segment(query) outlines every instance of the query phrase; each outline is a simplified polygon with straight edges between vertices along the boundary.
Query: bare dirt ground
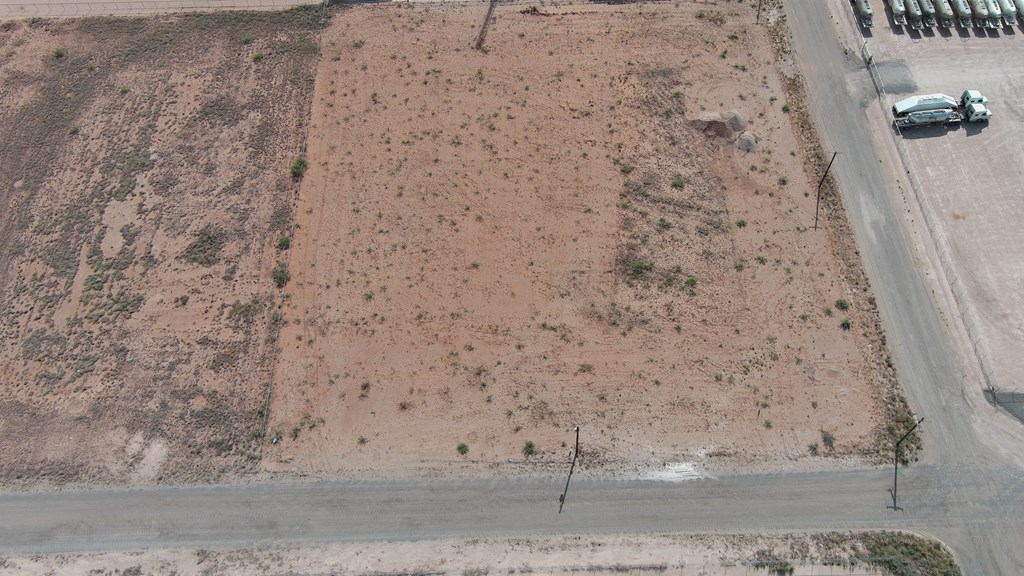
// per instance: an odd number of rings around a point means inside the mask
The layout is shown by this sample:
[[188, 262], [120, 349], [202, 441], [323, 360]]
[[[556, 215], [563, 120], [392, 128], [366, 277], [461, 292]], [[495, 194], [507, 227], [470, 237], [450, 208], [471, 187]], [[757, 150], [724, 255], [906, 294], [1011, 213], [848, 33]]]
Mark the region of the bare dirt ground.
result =
[[[376, 477], [544, 469], [543, 463], [565, 464], [571, 452], [574, 424], [583, 426], [581, 467], [592, 471], [654, 472], [669, 462], [714, 469], [836, 465], [814, 455], [874, 455], [886, 424], [886, 399], [895, 383], [872, 301], [838, 205], [825, 202], [819, 231], [813, 230], [817, 178], [805, 173], [801, 157], [813, 147], [805, 110], [786, 96], [798, 94], [796, 79], [778, 74], [770, 32], [754, 25], [753, 6], [726, 4], [587, 5], [557, 7], [487, 6], [356, 6], [336, 13], [325, 35], [312, 113], [308, 171], [301, 187], [269, 431], [276, 443], [262, 460], [265, 471]], [[744, 132], [757, 137], [756, 151], [738, 150]], [[736, 110], [745, 122], [710, 121]]]
[[301, 149], [316, 56], [320, 10], [298, 10], [271, 15], [242, 14], [106, 20], [5, 22], [0, 37], [0, 231], [0, 291], [3, 295], [0, 351], [0, 481], [10, 485], [80, 482], [128, 483], [206, 481], [257, 468], [274, 330], [271, 313], [277, 294], [270, 272], [280, 232], [288, 229], [296, 185], [289, 173], [290, 161]]
[[247, 575], [295, 574], [426, 574], [464, 576], [485, 576], [490, 573], [563, 575], [600, 574], [711, 576], [762, 574], [818, 574], [870, 575], [891, 573], [959, 575], [951, 555], [940, 543], [911, 535], [891, 533], [826, 533], [822, 534], [750, 535], [666, 535], [587, 537], [578, 536], [511, 539], [492, 539], [356, 544], [261, 550], [180, 550], [139, 553], [110, 553], [0, 558], [0, 575], [93, 574], [100, 576], [133, 574], [180, 576], [224, 574]]

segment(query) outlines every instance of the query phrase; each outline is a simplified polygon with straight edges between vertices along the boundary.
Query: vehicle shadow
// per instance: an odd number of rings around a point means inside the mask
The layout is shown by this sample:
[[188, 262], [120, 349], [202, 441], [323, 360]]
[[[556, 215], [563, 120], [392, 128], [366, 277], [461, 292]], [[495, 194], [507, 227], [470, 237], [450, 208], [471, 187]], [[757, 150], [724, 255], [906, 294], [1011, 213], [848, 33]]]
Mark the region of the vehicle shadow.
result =
[[937, 125], [917, 126], [900, 129], [899, 130], [894, 123], [890, 126], [894, 133], [901, 136], [906, 140], [913, 140], [930, 138], [943, 136], [952, 131], [957, 130], [958, 126], [954, 124], [952, 125], [945, 125], [941, 124]]
[[973, 123], [964, 123], [963, 126], [965, 128], [967, 136], [969, 137], [980, 134], [988, 127], [989, 122], [975, 122]]

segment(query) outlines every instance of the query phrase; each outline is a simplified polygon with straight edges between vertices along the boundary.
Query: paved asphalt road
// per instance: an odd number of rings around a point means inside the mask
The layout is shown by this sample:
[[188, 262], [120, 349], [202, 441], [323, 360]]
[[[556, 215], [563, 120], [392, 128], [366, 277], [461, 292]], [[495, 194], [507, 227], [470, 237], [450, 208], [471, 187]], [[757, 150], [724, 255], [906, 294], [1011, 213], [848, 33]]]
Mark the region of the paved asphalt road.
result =
[[901, 513], [887, 509], [892, 469], [735, 476], [678, 483], [604, 480], [574, 480], [563, 515], [556, 514], [562, 479], [530, 480], [386, 482], [347, 482], [46, 493], [0, 494], [0, 553], [30, 553], [182, 547], [237, 547], [424, 538], [673, 531], [773, 531], [902, 528], [933, 535], [950, 544], [968, 575], [1024, 574], [1024, 472], [1015, 456], [1023, 453], [1018, 424], [1015, 429], [975, 401], [977, 383], [968, 379], [955, 332], [945, 324], [932, 295], [936, 280], [919, 270], [921, 261], [893, 194], [889, 157], [877, 153], [867, 116], [880, 113], [871, 106], [864, 72], [855, 58], [844, 58], [825, 0], [786, 0], [786, 10], [826, 145], [844, 152], [835, 167], [883, 317], [897, 366], [914, 409], [928, 418], [924, 430], [927, 448], [920, 462], [900, 472]]

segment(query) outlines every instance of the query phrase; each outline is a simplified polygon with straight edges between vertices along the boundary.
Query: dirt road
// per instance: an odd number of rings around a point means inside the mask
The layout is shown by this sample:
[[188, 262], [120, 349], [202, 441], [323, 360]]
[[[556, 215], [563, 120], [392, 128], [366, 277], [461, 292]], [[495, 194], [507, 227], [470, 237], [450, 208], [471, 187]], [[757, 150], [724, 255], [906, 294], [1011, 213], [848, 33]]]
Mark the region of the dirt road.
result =
[[[951, 297], [934, 256], [931, 240], [921, 225], [888, 130], [888, 121], [874, 102], [874, 89], [857, 53], [861, 39], [852, 35], [845, 2], [823, 3], [811, 0], [787, 3], [788, 21], [825, 145], [843, 153], [836, 167], [846, 204], [887, 331], [895, 362], [912, 408], [926, 419], [924, 460], [950, 471], [952, 493], [971, 494], [988, 479], [971, 467], [971, 460], [989, 458], [1003, 460], [1011, 474], [1021, 477], [1020, 446], [1024, 445], [1019, 424], [982, 401], [977, 367], [955, 312], [951, 312]], [[982, 529], [966, 524], [950, 533], [948, 543], [958, 554], [967, 574], [1008, 574], [1017, 572], [1024, 561], [1014, 543], [1022, 541], [1022, 526], [1013, 522], [997, 529]], [[967, 507], [956, 513], [984, 522], [989, 513]]]
[[[49, 494], [6, 494], [0, 497], [0, 513], [6, 520], [0, 528], [0, 553], [13, 554], [177, 548], [232, 548], [381, 540], [398, 541], [455, 537], [522, 536], [648, 532], [774, 532], [871, 529], [910, 529], [958, 541], [966, 530], [1019, 536], [1024, 503], [1019, 499], [1020, 478], [1001, 468], [978, 469], [989, 479], [966, 492], [964, 485], [973, 483], [975, 470], [922, 467], [907, 469], [901, 478], [901, 513], [887, 511], [889, 470], [742, 476], [678, 483], [641, 481], [581, 480], [571, 487], [563, 514], [558, 514], [558, 497], [563, 487], [561, 479], [539, 479], [424, 482], [346, 482], [194, 488]], [[970, 571], [966, 573], [1009, 574], [1018, 561], [1007, 547], [992, 546], [980, 552], [991, 555], [993, 571]], [[972, 552], [960, 555], [969, 567], [977, 565]]]

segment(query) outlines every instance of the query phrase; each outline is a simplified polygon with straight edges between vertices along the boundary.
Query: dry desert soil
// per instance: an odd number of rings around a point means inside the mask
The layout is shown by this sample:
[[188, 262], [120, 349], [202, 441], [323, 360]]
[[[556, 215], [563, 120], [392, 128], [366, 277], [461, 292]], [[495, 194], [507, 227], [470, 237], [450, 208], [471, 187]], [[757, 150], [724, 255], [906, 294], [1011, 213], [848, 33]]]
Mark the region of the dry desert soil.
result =
[[321, 11], [305, 9], [278, 14], [230, 14], [137, 19], [5, 22], [0, 37], [0, 177], [0, 289], [3, 295], [0, 343], [0, 480], [14, 484], [83, 482], [135, 484], [164, 481], [205, 481], [258, 469], [263, 419], [260, 415], [273, 365], [272, 312], [280, 296], [270, 278], [278, 235], [289, 230], [296, 185], [287, 164], [301, 151], [316, 60]]
[[581, 426], [580, 468], [586, 474], [683, 474], [739, 468], [833, 467], [846, 459], [876, 459], [887, 447], [892, 423], [908, 417], [840, 202], [827, 185], [819, 226], [813, 229], [820, 154], [774, 9], [756, 26], [753, 5], [727, 1], [608, 5], [363, 5], [254, 14], [5, 22], [0, 40], [0, 293], [0, 482], [16, 486], [177, 483], [269, 477], [385, 477], [549, 472], [571, 459], [575, 426]]
[[307, 547], [246, 550], [164, 550], [135, 553], [58, 554], [0, 558], [0, 576], [26, 576], [62, 574], [88, 574], [98, 576], [151, 575], [162, 576], [320, 574], [483, 576], [490, 574], [565, 576], [606, 576], [626, 574], [633, 576], [721, 576], [758, 574], [871, 576], [881, 574], [923, 574], [960, 575], [951, 553], [939, 543], [909, 534], [888, 532], [830, 533], [813, 534], [755, 535], [715, 534], [711, 535], [575, 536], [502, 539], [498, 538], [324, 545]]
[[770, 30], [754, 25], [753, 7], [727, 1], [714, 7], [698, 4], [524, 6], [363, 6], [337, 12], [324, 34], [310, 121], [309, 166], [299, 194], [268, 434], [278, 440], [263, 453], [265, 470], [330, 476], [387, 476], [539, 471], [570, 460], [578, 424], [583, 470], [649, 474], [670, 463], [699, 468], [783, 466], [818, 455], [867, 454], [877, 451], [892, 380], [871, 299], [838, 212], [826, 211], [824, 225], [813, 231], [815, 199], [788, 82], [777, 71]]

